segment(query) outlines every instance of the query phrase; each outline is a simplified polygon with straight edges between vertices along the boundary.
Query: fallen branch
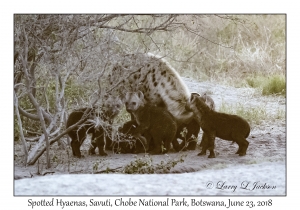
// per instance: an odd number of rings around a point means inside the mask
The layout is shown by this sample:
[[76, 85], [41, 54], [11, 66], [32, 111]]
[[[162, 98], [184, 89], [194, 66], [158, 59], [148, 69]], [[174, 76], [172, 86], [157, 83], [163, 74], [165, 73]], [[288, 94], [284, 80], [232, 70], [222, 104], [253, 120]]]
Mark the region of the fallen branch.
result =
[[123, 167], [118, 167], [114, 169], [110, 169], [110, 168], [104, 170], [93, 172], [94, 174], [98, 174], [106, 172], [114, 172]]
[[45, 172], [41, 175], [44, 176], [47, 174], [52, 174], [56, 172], [52, 171], [47, 171], [49, 172]]

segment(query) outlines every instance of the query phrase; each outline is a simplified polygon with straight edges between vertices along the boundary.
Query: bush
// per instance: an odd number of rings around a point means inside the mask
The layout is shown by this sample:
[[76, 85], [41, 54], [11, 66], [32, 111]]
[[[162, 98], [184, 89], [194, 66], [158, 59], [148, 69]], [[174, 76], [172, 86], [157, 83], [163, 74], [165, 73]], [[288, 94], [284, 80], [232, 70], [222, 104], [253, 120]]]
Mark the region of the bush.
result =
[[268, 80], [263, 86], [262, 93], [263, 95], [280, 94], [286, 95], [286, 85], [285, 78], [283, 76], [275, 75], [268, 79]]
[[257, 76], [252, 78], [248, 78], [246, 79], [247, 83], [250, 87], [263, 89], [262, 90], [262, 94], [264, 95], [279, 94], [285, 95], [286, 93], [286, 84], [284, 75], [281, 75], [277, 74], [269, 77]]
[[123, 173], [128, 174], [145, 174], [164, 173], [169, 173], [171, 169], [175, 167], [178, 163], [183, 162], [184, 162], [184, 157], [186, 157], [186, 155], [184, 155], [180, 156], [180, 159], [170, 159], [170, 158], [166, 161], [161, 161], [161, 163], [159, 164], [153, 164], [153, 162], [152, 158], [147, 155], [145, 157], [137, 158], [137, 156], [135, 156], [135, 160], [130, 162], [129, 164], [124, 167]]

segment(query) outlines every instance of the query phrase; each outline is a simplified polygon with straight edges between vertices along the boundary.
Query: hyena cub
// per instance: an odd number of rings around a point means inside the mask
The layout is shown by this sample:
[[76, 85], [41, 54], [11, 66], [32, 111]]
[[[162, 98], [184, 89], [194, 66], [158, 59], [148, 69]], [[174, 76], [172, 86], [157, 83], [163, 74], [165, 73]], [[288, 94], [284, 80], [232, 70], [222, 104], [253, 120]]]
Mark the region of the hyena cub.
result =
[[[132, 120], [127, 122], [121, 127], [120, 126], [118, 130], [121, 140], [117, 141], [114, 142], [114, 152], [125, 153], [134, 153], [134, 154], [147, 152], [146, 148], [142, 145], [141, 141], [132, 136], [138, 125], [137, 125], [136, 121]], [[147, 145], [149, 145], [149, 150], [153, 149], [153, 145], [151, 140], [152, 140], [150, 135], [147, 131], [142, 135], [146, 138], [147, 142]]]
[[81, 155], [80, 148], [81, 145], [86, 138], [87, 134], [93, 134], [92, 139], [96, 138], [95, 137], [94, 132], [95, 134], [94, 124], [90, 122], [88, 122], [89, 119], [93, 119], [96, 114], [95, 112], [95, 108], [82, 108], [72, 112], [69, 116], [67, 120], [66, 128], [68, 128], [73, 125], [80, 121], [81, 119], [85, 120], [77, 126], [72, 130], [68, 132], [68, 134], [72, 140], [71, 143], [72, 150], [73, 156], [78, 157], [83, 157], [83, 155]]
[[203, 134], [202, 142], [204, 141], [203, 145], [202, 150], [198, 155], [205, 155], [207, 150], [211, 151], [210, 152], [209, 158], [214, 158], [215, 156], [214, 150], [215, 144], [215, 137], [218, 137], [222, 139], [232, 141], [237, 143], [239, 147], [238, 151], [235, 153], [241, 156], [245, 156], [249, 143], [246, 139], [250, 133], [250, 126], [248, 122], [244, 119], [236, 115], [232, 115], [223, 113], [220, 113], [210, 109], [210, 107], [205, 103], [204, 99], [196, 95], [192, 95], [191, 99], [187, 105], [187, 108], [193, 111], [196, 119], [204, 133]]
[[[199, 135], [200, 130], [200, 126], [194, 118], [190, 123], [186, 124], [181, 124], [178, 128], [177, 132], [176, 137], [184, 141], [180, 144], [180, 150], [184, 149], [191, 150], [195, 150], [197, 143], [198, 133]], [[215, 104], [212, 98], [206, 94], [206, 93], [201, 96], [199, 93], [191, 93], [191, 98], [194, 96], [198, 96], [208, 105], [211, 110], [215, 110]], [[201, 141], [200, 146], [203, 146], [203, 141]], [[182, 135], [182, 132], [186, 131], [185, 135]]]
[[[152, 140], [154, 145], [154, 149], [148, 152], [151, 154], [159, 154], [163, 152], [168, 152], [170, 148], [170, 145], [175, 138], [177, 128], [177, 124], [175, 118], [166, 109], [148, 104], [146, 104], [143, 93], [139, 91], [140, 92], [128, 92], [124, 99], [126, 110], [133, 115], [137, 124], [136, 128], [133, 132], [133, 136], [141, 140], [146, 149], [148, 148], [147, 139], [143, 136], [146, 132], [150, 134]], [[162, 152], [162, 145], [166, 149]]]
[[[103, 123], [100, 123], [100, 125], [96, 125], [95, 130], [96, 135], [97, 137], [96, 141], [91, 141], [91, 146], [89, 150], [89, 154], [95, 154], [95, 150], [97, 146], [98, 147], [99, 153], [101, 156], [100, 151], [102, 154], [104, 143], [105, 145], [105, 149], [107, 150], [111, 150], [112, 148], [113, 143], [112, 138], [112, 126], [114, 118], [118, 115], [121, 109], [123, 104], [120, 98], [119, 97], [115, 97], [109, 96], [111, 97], [105, 98], [104, 106], [102, 107], [102, 111], [100, 117]], [[106, 152], [105, 155], [107, 155]]]
[[98, 147], [99, 155], [103, 156], [108, 155], [104, 151], [104, 136], [105, 132], [103, 127], [97, 127], [93, 121], [98, 117], [104, 122], [109, 125], [111, 125], [114, 117], [118, 114], [122, 104], [121, 100], [109, 97], [104, 105], [100, 108], [96, 107], [90, 108], [83, 108], [73, 111], [69, 116], [67, 120], [66, 129], [78, 122], [82, 119], [84, 119], [83, 122], [76, 126], [75, 128], [68, 132], [68, 134], [72, 140], [71, 144], [73, 155], [76, 157], [84, 157], [81, 155], [80, 148], [87, 136], [87, 134], [92, 134], [92, 143], [93, 147], [90, 148], [89, 153], [95, 154], [95, 148]]
[[200, 97], [202, 100], [203, 101], [208, 105], [210, 109], [215, 111], [215, 104], [213, 99], [208, 95], [206, 94], [208, 93], [205, 93], [201, 95], [198, 93], [193, 92], [192, 94], [191, 92], [191, 96], [190, 99], [194, 97], [195, 96]]
[[215, 110], [215, 104], [213, 100], [210, 96], [207, 95], [207, 93], [204, 93], [201, 97], [204, 101], [209, 107], [211, 110]]

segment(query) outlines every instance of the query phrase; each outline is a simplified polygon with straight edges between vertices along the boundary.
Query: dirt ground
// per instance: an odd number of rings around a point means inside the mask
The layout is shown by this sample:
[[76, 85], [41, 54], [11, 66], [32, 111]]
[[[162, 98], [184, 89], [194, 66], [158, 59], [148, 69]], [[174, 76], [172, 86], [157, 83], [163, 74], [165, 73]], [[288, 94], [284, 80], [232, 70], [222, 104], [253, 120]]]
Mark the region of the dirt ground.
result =
[[[240, 157], [235, 154], [238, 146], [234, 143], [216, 138], [216, 150], [217, 158], [210, 159], [205, 156], [197, 156], [200, 150], [199, 146], [193, 151], [185, 151], [177, 153], [171, 151], [168, 154], [151, 156], [153, 163], [158, 163], [164, 161], [179, 159], [182, 155], [186, 155], [183, 162], [176, 165], [170, 172], [177, 173], [196, 172], [215, 169], [228, 169], [240, 166], [260, 164], [273, 164], [277, 162], [285, 165], [286, 159], [286, 119], [263, 120], [259, 125], [252, 126], [250, 136], [248, 137], [249, 145], [246, 156]], [[139, 157], [143, 157], [144, 154], [114, 154], [107, 150], [108, 156], [102, 157], [96, 155], [92, 156], [87, 154], [89, 146], [89, 140], [86, 140], [81, 149], [85, 157], [80, 159], [72, 157], [71, 147], [67, 148], [68, 152], [65, 150], [60, 150], [56, 143], [51, 146], [51, 161], [52, 167], [47, 170], [44, 155], [40, 158], [39, 162], [32, 166], [24, 167], [22, 147], [20, 143], [16, 143], [14, 148], [15, 152], [15, 158], [14, 175], [16, 182], [20, 179], [63, 174], [83, 174], [104, 173], [108, 170], [111, 173], [120, 173], [124, 166]], [[284, 97], [280, 96], [261, 96], [255, 89], [249, 88], [237, 88], [221, 85], [211, 82], [197, 82], [191, 79], [183, 78], [191, 92], [208, 92], [214, 100], [216, 105], [217, 111], [223, 102], [234, 105], [240, 103], [247, 107], [265, 107], [268, 115], [276, 115], [280, 109], [285, 113], [286, 101]], [[202, 133], [200, 132], [198, 139], [198, 144], [201, 139]], [[277, 172], [284, 176], [285, 170]], [[280, 184], [285, 186], [285, 182]]]

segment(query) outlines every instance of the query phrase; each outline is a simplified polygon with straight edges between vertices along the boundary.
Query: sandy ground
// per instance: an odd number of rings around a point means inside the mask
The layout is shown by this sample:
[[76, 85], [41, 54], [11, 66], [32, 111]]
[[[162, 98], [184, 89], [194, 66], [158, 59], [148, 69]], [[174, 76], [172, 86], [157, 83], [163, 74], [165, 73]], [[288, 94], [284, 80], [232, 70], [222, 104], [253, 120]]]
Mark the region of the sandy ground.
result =
[[[159, 174], [129, 175], [117, 173], [126, 165], [137, 158], [135, 154], [113, 154], [109, 151], [107, 157], [91, 156], [87, 155], [88, 139], [82, 149], [85, 158], [79, 159], [67, 156], [66, 150], [58, 150], [57, 144], [52, 145], [52, 168], [46, 170], [43, 158], [33, 166], [23, 167], [21, 145], [15, 145], [15, 154], [14, 189], [15, 195], [286, 195], [286, 123], [285, 119], [264, 120], [258, 125], [252, 127], [250, 135], [248, 139], [249, 145], [246, 156], [242, 157], [236, 156], [237, 145], [227, 141], [216, 139], [216, 146], [217, 158], [209, 159], [205, 156], [197, 156], [199, 148], [194, 151], [185, 151], [178, 153], [171, 152], [166, 155], [159, 155], [151, 156], [154, 164], [169, 160], [175, 160], [186, 154], [183, 163], [179, 163], [170, 170], [171, 174]], [[246, 107], [266, 107], [267, 115], [276, 115], [280, 109], [285, 112], [286, 99], [281, 96], [262, 96], [255, 90], [251, 88], [237, 88], [219, 85], [211, 82], [198, 82], [186, 78], [184, 79], [191, 92], [208, 92], [215, 101], [217, 110], [223, 102], [234, 105], [239, 103]], [[108, 168], [116, 173], [105, 174], [91, 174], [104, 171]], [[200, 140], [203, 133], [199, 133]], [[140, 153], [137, 157], [144, 157]], [[68, 148], [69, 154], [71, 154], [70, 148]]]
[[[197, 172], [177, 174], [152, 174], [134, 175], [112, 174], [84, 174], [76, 175], [72, 174], [64, 175], [57, 175], [33, 178], [33, 179], [28, 178], [15, 181], [15, 195], [137, 195], [141, 196], [146, 195], [240, 195], [286, 195], [285, 185], [286, 181], [285, 176], [285, 162], [263, 162], [265, 163], [246, 165], [248, 164], [242, 164], [221, 169], [214, 169], [202, 170]], [[276, 173], [270, 173], [271, 171], [276, 171]]]

